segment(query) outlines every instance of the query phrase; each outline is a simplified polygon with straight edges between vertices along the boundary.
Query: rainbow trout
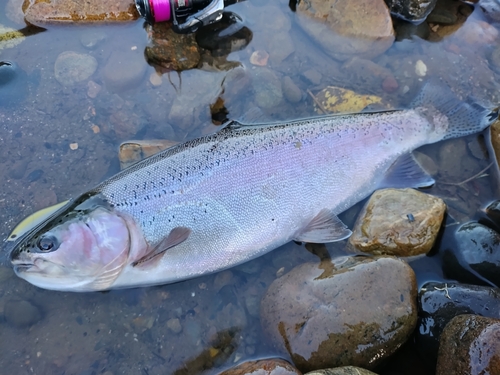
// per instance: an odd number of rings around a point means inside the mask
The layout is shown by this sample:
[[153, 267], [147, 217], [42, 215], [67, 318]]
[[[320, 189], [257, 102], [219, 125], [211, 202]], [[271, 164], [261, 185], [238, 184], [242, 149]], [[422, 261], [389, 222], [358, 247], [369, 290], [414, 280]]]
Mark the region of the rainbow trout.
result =
[[278, 124], [244, 125], [233, 121], [217, 133], [180, 144], [142, 161], [121, 172], [75, 199], [45, 210], [29, 225], [21, 223], [5, 242], [12, 264], [18, 276], [41, 288], [68, 291], [93, 291], [171, 283], [226, 269], [262, 255], [292, 240], [316, 243], [340, 241], [352, 233], [336, 216], [381, 187], [419, 187], [431, 185], [433, 181], [415, 162], [410, 152], [420, 146], [481, 131], [498, 118], [498, 111], [445, 98], [440, 90], [429, 84], [410, 110], [327, 116]]

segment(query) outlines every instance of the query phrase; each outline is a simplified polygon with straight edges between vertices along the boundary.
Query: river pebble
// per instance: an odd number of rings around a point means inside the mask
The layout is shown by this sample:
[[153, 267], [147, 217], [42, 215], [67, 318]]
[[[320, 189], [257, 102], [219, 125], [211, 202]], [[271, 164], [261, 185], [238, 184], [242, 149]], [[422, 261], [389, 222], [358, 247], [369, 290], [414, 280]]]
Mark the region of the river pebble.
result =
[[495, 319], [477, 316], [478, 315], [459, 315], [451, 320], [445, 328], [441, 337], [436, 371], [436, 375], [490, 374], [500, 374], [500, 363], [498, 359], [500, 356], [500, 319]]
[[350, 365], [372, 368], [389, 356], [406, 341], [416, 325], [416, 288], [414, 272], [408, 264], [401, 260], [390, 257], [344, 257], [333, 260], [325, 260], [319, 264], [315, 263], [304, 263], [273, 282], [261, 302], [261, 322], [263, 330], [277, 349], [290, 355], [295, 365], [302, 371], [308, 371], [331, 367]]
[[178, 318], [172, 318], [174, 319], [169, 319], [166, 324], [167, 324], [167, 328], [173, 333], [176, 334], [180, 334], [178, 333], [182, 332], [182, 327]]
[[283, 96], [281, 82], [274, 72], [266, 68], [259, 68], [254, 69], [252, 84], [255, 95], [255, 100], [257, 105], [262, 108], [272, 108], [281, 103]]
[[392, 14], [407, 21], [409, 21], [418, 24], [425, 20], [427, 16], [434, 8], [438, 0], [385, 0]]
[[293, 81], [289, 76], [285, 76], [282, 80], [282, 90], [285, 97], [290, 103], [297, 103], [301, 101], [302, 99], [302, 92], [300, 89]]
[[454, 238], [454, 242], [449, 248], [444, 251], [443, 268], [448, 277], [464, 282], [476, 284], [485, 284], [485, 279], [494, 284], [500, 287], [500, 234], [494, 230], [482, 224], [474, 222], [462, 224], [455, 233]]
[[418, 191], [414, 189], [383, 189], [375, 192], [366, 204], [359, 215], [354, 228], [353, 233], [349, 240], [350, 244], [360, 251], [373, 254], [382, 254], [402, 256], [413, 256], [429, 252], [435, 243], [446, 210], [446, 206], [442, 199]]
[[64, 86], [68, 86], [85, 80], [92, 76], [96, 70], [98, 65], [96, 59], [92, 56], [71, 51], [67, 51], [62, 53], [57, 57], [54, 68], [55, 76], [58, 82]]
[[298, 4], [296, 13], [298, 22], [302, 29], [321, 45], [328, 54], [341, 61], [355, 56], [370, 59], [381, 54], [391, 46], [394, 40], [394, 33], [391, 18], [387, 7], [383, 0], [362, 0], [330, 1], [313, 0], [309, 1], [303, 1]]
[[102, 77], [107, 89], [112, 92], [122, 92], [137, 87], [141, 82], [145, 74], [147, 65], [144, 59], [142, 51], [122, 50], [113, 52], [103, 69]]
[[329, 369], [325, 369], [309, 372], [303, 375], [376, 375], [375, 373], [365, 369], [359, 367], [351, 366], [345, 366], [341, 367]]
[[235, 367], [222, 372], [218, 375], [301, 375], [301, 372], [287, 362], [281, 359], [265, 359], [263, 360], [251, 361], [245, 362]]
[[24, 300], [9, 300], [5, 303], [4, 310], [4, 316], [7, 323], [15, 326], [19, 328], [23, 328], [28, 327], [36, 323], [41, 320], [42, 316], [41, 312], [39, 308], [28, 301]]

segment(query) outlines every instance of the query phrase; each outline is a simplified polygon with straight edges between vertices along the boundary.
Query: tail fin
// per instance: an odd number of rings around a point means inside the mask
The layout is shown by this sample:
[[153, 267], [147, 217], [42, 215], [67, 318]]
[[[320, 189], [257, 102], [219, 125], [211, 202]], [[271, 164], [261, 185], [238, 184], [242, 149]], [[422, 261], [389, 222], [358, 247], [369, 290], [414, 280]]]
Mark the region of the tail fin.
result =
[[448, 120], [448, 124], [446, 132], [442, 139], [449, 139], [477, 133], [483, 130], [495, 122], [499, 116], [499, 108], [492, 109], [488, 109], [479, 104], [471, 98], [467, 98], [466, 101], [462, 101], [451, 91], [450, 87], [436, 81], [432, 80], [425, 84], [421, 92], [413, 102], [411, 108], [416, 108], [420, 107], [428, 109], [433, 109], [442, 115], [446, 116]]

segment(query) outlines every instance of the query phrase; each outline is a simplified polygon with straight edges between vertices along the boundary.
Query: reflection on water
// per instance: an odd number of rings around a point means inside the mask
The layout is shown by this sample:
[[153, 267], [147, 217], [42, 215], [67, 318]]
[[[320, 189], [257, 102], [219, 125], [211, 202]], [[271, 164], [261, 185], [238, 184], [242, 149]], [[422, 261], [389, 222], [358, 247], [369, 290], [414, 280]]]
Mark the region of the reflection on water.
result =
[[[173, 73], [148, 64], [144, 55], [148, 45], [148, 35], [141, 20], [121, 25], [48, 27], [45, 32], [27, 28], [22, 43], [0, 49], [0, 59], [12, 65], [0, 65], [0, 138], [2, 144], [0, 176], [0, 235], [4, 238], [15, 223], [30, 213], [83, 192], [119, 170], [117, 146], [126, 139], [164, 139], [180, 141], [217, 131], [211, 117], [220, 112], [230, 118], [240, 118], [257, 105], [268, 120], [281, 120], [315, 115], [313, 96], [328, 86], [344, 87], [360, 93], [380, 96], [394, 107], [406, 106], [429, 76], [439, 76], [463, 97], [471, 96], [485, 104], [498, 102], [498, 54], [491, 42], [497, 38], [498, 30], [486, 22], [478, 11], [462, 16], [463, 26], [432, 26], [427, 32], [410, 27], [385, 54], [373, 60], [336, 61], [330, 58], [298, 27], [286, 1], [266, 3], [247, 1], [230, 8], [242, 18], [242, 25], [229, 18], [227, 30], [212, 29], [210, 34], [191, 36], [198, 60], [188, 69]], [[317, 259], [302, 247], [292, 243], [249, 263], [217, 274], [168, 286], [87, 294], [58, 293], [38, 289], [15, 277], [9, 267], [0, 267], [0, 313], [4, 318], [0, 325], [0, 365], [5, 373], [25, 374], [179, 374], [214, 373], [241, 360], [266, 357], [275, 354], [262, 337], [259, 321], [259, 302], [273, 279], [301, 263]], [[426, 192], [442, 197], [449, 206], [444, 232], [455, 230], [457, 224], [476, 218], [481, 207], [485, 207], [495, 193], [489, 176], [468, 180], [489, 165], [481, 135], [425, 147], [418, 151], [438, 183]], [[57, 57], [68, 51], [93, 57], [97, 64], [87, 79], [65, 86], [56, 77], [72, 71], [56, 71]], [[439, 257], [426, 257], [412, 261], [420, 285], [427, 280], [443, 280]], [[427, 371], [415, 365], [411, 342], [381, 373]], [[266, 51], [270, 56], [264, 68], [250, 64], [250, 57], [255, 51]], [[187, 56], [185, 40], [173, 47], [181, 64]], [[343, 220], [351, 226], [359, 209], [359, 204], [344, 214]], [[0, 23], [14, 30], [23, 28], [0, 14]], [[343, 252], [342, 243], [326, 246], [332, 256]], [[291, 81], [298, 92], [294, 104], [288, 96]], [[69, 65], [82, 72], [85, 61], [78, 58]], [[205, 35], [221, 38], [218, 45]], [[0, 10], [8, 1], [0, 0]]]

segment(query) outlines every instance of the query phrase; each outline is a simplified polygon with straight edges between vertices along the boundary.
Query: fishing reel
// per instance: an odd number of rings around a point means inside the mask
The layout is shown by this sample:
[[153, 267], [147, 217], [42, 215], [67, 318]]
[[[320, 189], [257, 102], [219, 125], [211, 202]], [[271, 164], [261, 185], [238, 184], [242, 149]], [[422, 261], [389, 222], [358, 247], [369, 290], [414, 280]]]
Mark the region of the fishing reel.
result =
[[171, 21], [175, 32], [183, 34], [192, 33], [198, 30], [200, 27], [212, 24], [222, 19], [224, 8], [242, 0], [135, 0], [136, 7], [140, 15], [146, 19], [151, 24], [157, 22]]

